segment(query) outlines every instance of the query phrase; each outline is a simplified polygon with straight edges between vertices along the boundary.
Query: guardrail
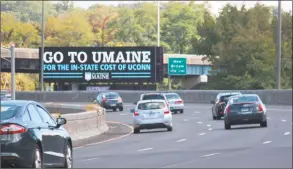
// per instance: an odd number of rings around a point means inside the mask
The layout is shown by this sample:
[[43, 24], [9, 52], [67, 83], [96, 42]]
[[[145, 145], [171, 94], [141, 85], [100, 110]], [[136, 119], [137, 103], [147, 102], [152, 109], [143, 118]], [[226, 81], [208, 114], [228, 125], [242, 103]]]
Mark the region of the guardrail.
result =
[[[32, 100], [42, 102], [92, 102], [95, 97], [99, 94], [99, 92], [87, 91], [58, 91], [54, 92], [16, 92], [16, 99], [21, 100]], [[254, 93], [259, 95], [262, 99], [265, 104], [278, 105], [292, 105], [292, 89], [284, 90], [237, 90], [245, 94]], [[220, 92], [235, 92], [235, 90], [224, 90], [226, 91], [220, 90], [180, 90], [176, 91], [170, 91], [178, 93], [185, 103], [210, 103], [210, 101], [215, 99], [216, 95]], [[117, 90], [116, 92], [120, 94], [123, 99], [124, 103], [131, 103], [139, 100], [141, 94], [146, 93], [157, 92], [155, 91], [121, 91]], [[164, 92], [163, 90], [159, 92]]]
[[[85, 107], [80, 107], [80, 112], [78, 113], [76, 112], [68, 113], [68, 107], [61, 104], [51, 103], [46, 103], [44, 104], [43, 104], [50, 112], [53, 116], [55, 119], [59, 116], [66, 118], [67, 122], [64, 126], [64, 128], [68, 131], [72, 138], [73, 142], [78, 140], [85, 139], [96, 136], [105, 132], [108, 131], [109, 128], [106, 122], [106, 110], [96, 105], [88, 105]], [[79, 110], [76, 107], [75, 110]], [[65, 111], [66, 113], [61, 113]], [[84, 110], [86, 111], [81, 111]]]

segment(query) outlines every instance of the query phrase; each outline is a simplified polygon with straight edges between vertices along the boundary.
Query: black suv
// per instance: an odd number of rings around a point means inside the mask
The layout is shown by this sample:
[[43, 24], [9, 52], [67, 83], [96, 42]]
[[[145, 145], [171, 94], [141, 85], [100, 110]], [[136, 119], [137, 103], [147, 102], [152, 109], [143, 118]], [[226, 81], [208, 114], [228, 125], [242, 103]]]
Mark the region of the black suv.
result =
[[213, 120], [220, 120], [223, 116], [224, 118], [224, 111], [228, 101], [231, 96], [241, 95], [241, 93], [239, 92], [234, 92], [230, 93], [219, 93], [217, 96], [215, 101], [213, 100], [212, 99], [211, 104], [213, 104], [212, 110], [212, 114]]

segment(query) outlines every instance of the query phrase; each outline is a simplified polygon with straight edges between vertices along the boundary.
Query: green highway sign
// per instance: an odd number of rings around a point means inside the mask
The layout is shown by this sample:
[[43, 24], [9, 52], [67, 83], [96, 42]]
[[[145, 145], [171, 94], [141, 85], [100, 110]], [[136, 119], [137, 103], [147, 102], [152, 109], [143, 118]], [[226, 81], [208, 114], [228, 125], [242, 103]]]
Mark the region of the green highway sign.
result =
[[168, 75], [186, 75], [187, 63], [186, 58], [169, 58], [168, 61]]

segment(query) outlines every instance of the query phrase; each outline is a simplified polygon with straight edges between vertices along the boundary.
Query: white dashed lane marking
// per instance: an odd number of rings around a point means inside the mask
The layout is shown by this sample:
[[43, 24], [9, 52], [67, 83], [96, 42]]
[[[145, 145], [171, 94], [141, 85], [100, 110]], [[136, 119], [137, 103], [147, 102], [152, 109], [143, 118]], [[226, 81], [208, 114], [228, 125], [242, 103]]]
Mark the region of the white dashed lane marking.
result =
[[272, 142], [273, 141], [267, 141], [263, 142], [263, 144], [268, 144]]
[[282, 122], [286, 122], [286, 120], [281, 120]]
[[190, 121], [188, 119], [184, 119], [184, 121]]
[[210, 131], [213, 129], [211, 128], [207, 129]]
[[208, 127], [211, 127], [211, 125], [209, 124], [205, 125]]
[[200, 133], [199, 135], [201, 136], [207, 134], [205, 133]]
[[208, 157], [220, 154], [221, 153], [211, 153], [213, 154], [208, 154], [201, 157]]
[[175, 141], [177, 142], [182, 142], [188, 140], [186, 139], [181, 139], [179, 140]]
[[285, 132], [284, 135], [289, 135], [291, 133], [289, 132]]
[[199, 121], [199, 122], [196, 123], [201, 124], [203, 123]]
[[154, 148], [147, 148], [138, 150], [136, 150], [140, 152], [143, 151], [152, 150]]

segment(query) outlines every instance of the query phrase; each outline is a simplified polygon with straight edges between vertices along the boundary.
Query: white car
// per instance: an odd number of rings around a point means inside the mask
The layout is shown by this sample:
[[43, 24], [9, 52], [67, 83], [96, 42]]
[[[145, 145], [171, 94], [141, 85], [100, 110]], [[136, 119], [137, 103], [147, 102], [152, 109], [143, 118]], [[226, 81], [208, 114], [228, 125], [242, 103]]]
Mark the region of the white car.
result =
[[143, 100], [138, 102], [135, 109], [131, 109], [131, 113], [133, 113], [133, 121], [134, 133], [139, 133], [141, 129], [146, 129], [167, 128], [168, 131], [173, 131], [172, 114], [167, 104], [164, 100]]
[[169, 105], [169, 106], [173, 108], [172, 111], [173, 112], [176, 114], [178, 112], [180, 112], [182, 114], [184, 111], [184, 103], [183, 101], [177, 93], [166, 93], [164, 94], [167, 99], [167, 101]]

